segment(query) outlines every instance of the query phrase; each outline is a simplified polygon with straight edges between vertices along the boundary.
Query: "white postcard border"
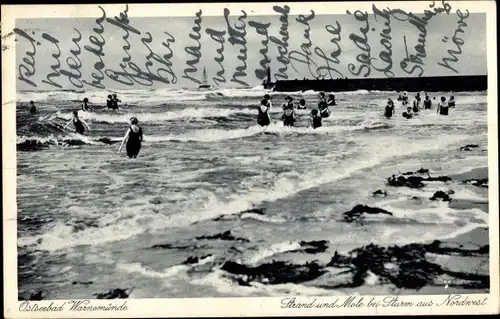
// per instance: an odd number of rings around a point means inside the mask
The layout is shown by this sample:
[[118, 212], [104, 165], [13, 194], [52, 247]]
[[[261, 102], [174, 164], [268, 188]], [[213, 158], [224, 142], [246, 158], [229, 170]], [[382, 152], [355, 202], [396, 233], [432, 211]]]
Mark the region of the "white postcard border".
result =
[[[491, 285], [489, 294], [477, 294], [465, 295], [471, 300], [487, 300], [483, 306], [467, 306], [398, 307], [315, 308], [281, 309], [282, 297], [248, 298], [203, 298], [89, 300], [91, 306], [120, 306], [126, 303], [127, 311], [99, 311], [77, 312], [70, 311], [69, 300], [28, 302], [40, 306], [48, 306], [52, 303], [55, 308], [66, 302], [64, 311], [43, 311], [23, 312], [19, 311], [22, 302], [17, 300], [17, 242], [16, 165], [16, 131], [15, 124], [16, 92], [15, 45], [12, 37], [3, 37], [14, 28], [16, 18], [65, 17], [96, 17], [95, 5], [74, 5], [2, 6], [2, 98], [3, 190], [4, 288], [4, 315], [8, 318], [51, 318], [84, 317], [91, 318], [104, 317], [155, 317], [159, 316], [178, 317], [241, 316], [266, 316], [285, 315], [289, 316], [324, 315], [429, 314], [486, 314], [499, 312], [499, 251], [498, 247], [499, 221], [498, 185], [497, 92], [496, 9], [494, 1], [451, 1], [452, 4], [470, 7], [469, 12], [486, 12], [487, 18], [488, 109], [488, 157], [489, 179], [489, 209], [490, 271]], [[129, 4], [129, 17], [164, 16], [185, 16], [187, 12], [193, 12], [201, 8], [206, 16], [221, 15], [223, 6], [233, 10], [247, 10], [248, 15], [276, 15], [272, 10], [272, 5], [288, 5], [294, 13], [307, 13], [311, 10], [320, 11], [324, 14], [345, 14], [346, 10], [371, 10], [371, 2], [357, 2], [334, 3], [311, 2], [305, 7], [299, 1], [289, 3], [243, 3], [219, 4], [209, 3], [197, 4], [193, 3], [179, 4]], [[394, 1], [374, 2], [381, 7], [397, 7], [410, 11], [425, 10], [430, 2], [410, 1], [404, 2]], [[405, 295], [397, 296], [399, 300], [410, 301], [435, 302], [444, 301], [448, 295]], [[296, 296], [298, 302], [330, 303], [338, 297], [304, 297]], [[111, 15], [116, 15], [123, 9], [122, 5], [101, 5]], [[353, 296], [358, 300], [362, 297], [366, 303], [373, 297], [380, 299], [384, 296]], [[340, 297], [341, 303], [347, 298]]]

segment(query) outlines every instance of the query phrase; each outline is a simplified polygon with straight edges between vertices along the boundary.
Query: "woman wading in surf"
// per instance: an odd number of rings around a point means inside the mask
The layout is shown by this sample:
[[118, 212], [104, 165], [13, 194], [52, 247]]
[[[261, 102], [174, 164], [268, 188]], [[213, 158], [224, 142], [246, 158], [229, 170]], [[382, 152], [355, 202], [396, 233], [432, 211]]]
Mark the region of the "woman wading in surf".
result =
[[126, 143], [127, 156], [130, 158], [136, 158], [140, 151], [143, 138], [142, 128], [138, 126], [138, 119], [133, 116], [130, 120], [131, 124], [126, 133], [118, 150], [118, 153], [120, 153], [123, 146]]
[[272, 105], [270, 100], [271, 100], [270, 94], [269, 96], [267, 93], [261, 101], [259, 106], [258, 107], [258, 114], [257, 121], [258, 125], [263, 126], [268, 126], [271, 122], [270, 114], [269, 113], [271, 109]]
[[73, 112], [73, 118], [62, 128], [65, 128], [71, 124], [72, 123], [73, 123], [75, 128], [75, 132], [83, 135], [84, 131], [85, 133], [85, 129], [84, 125], [86, 126], [89, 131], [90, 131], [90, 127], [89, 126], [84, 120], [79, 118], [77, 110]]

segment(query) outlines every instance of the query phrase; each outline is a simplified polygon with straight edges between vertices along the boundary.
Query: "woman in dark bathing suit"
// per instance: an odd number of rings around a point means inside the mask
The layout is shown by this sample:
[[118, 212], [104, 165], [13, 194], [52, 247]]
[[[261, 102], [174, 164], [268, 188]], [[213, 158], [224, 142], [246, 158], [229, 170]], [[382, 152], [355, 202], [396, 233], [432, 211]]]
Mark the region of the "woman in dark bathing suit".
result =
[[327, 105], [330, 106], [336, 106], [337, 104], [335, 99], [335, 95], [331, 94], [330, 94], [328, 99], [327, 101]]
[[441, 114], [439, 115], [443, 115], [447, 116], [448, 115], [448, 111], [449, 107], [448, 106], [445, 102], [446, 102], [446, 98], [445, 97], [441, 97], [441, 101], [438, 104], [437, 113]]
[[283, 121], [284, 126], [293, 126], [293, 125], [295, 121], [294, 107], [293, 102], [293, 98], [289, 96], [288, 95], [285, 99], [286, 101], [282, 106], [284, 113], [281, 118]]
[[425, 99], [423, 103], [424, 103], [424, 109], [431, 109], [432, 102], [431, 101], [428, 95], [426, 93]]
[[108, 95], [107, 104], [107, 108], [112, 109], [113, 109], [113, 100], [112, 95]]
[[88, 104], [89, 101], [88, 98], [84, 98], [83, 100], [82, 107], [81, 106], [83, 112], [84, 111], [90, 111], [94, 109], [90, 106]]
[[271, 104], [270, 99], [272, 98], [267, 93], [261, 101], [259, 106], [258, 107], [258, 114], [257, 121], [258, 125], [263, 126], [268, 126], [271, 122], [269, 112], [271, 108]]
[[454, 96], [451, 96], [448, 102], [448, 107], [451, 108], [455, 108], [455, 103]]
[[393, 116], [394, 112], [394, 102], [390, 99], [389, 99], [385, 108], [384, 116], [388, 119], [389, 119]]
[[318, 110], [315, 109], [311, 111], [311, 124], [314, 130], [315, 129], [319, 127], [322, 127], [322, 117], [318, 115]]
[[138, 126], [138, 119], [134, 117], [130, 118], [131, 125], [127, 131], [121, 144], [119, 150], [118, 148], [118, 153], [120, 153], [123, 146], [126, 143], [127, 156], [130, 158], [136, 158], [140, 151], [143, 138], [142, 128]]
[[113, 94], [112, 97], [112, 109], [117, 110], [118, 110], [119, 106], [118, 107], [119, 102], [120, 102], [122, 101], [118, 99], [116, 94]]
[[330, 116], [330, 110], [329, 110], [327, 102], [325, 98], [325, 93], [322, 92], [319, 94], [320, 100], [318, 107], [321, 117], [326, 118]]
[[30, 108], [29, 111], [31, 115], [32, 113], [32, 115], [36, 113], [37, 111], [35, 104], [34, 106], [34, 101], [30, 101], [29, 104], [30, 104]]
[[305, 99], [300, 99], [298, 107], [298, 109], [306, 109], [306, 103]]
[[407, 107], [407, 111], [402, 113], [403, 117], [405, 117], [407, 119], [411, 119], [413, 116], [412, 112], [412, 108], [411, 107]]
[[78, 112], [76, 111], [73, 112], [73, 118], [62, 128], [65, 128], [72, 123], [74, 124], [75, 128], [75, 132], [83, 135], [84, 131], [85, 133], [85, 129], [84, 125], [88, 127], [87, 128], [90, 132], [90, 128], [86, 122], [78, 117]]

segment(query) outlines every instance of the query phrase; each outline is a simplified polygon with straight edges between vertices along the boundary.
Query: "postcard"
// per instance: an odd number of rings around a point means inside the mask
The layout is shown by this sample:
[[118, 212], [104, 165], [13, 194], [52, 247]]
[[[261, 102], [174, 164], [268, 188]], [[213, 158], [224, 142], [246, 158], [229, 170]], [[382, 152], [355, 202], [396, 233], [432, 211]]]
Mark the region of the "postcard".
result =
[[494, 1], [378, 1], [374, 2], [294, 2], [25, 5], [2, 6], [2, 96], [4, 289], [6, 318], [176, 317], [419, 314], [491, 314], [499, 312], [497, 83], [496, 10]]

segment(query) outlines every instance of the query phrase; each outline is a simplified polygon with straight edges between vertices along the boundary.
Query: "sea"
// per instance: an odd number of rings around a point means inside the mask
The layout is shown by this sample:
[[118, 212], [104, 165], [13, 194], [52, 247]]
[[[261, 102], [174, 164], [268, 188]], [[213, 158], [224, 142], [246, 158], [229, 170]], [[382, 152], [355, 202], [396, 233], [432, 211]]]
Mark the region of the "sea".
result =
[[[432, 110], [423, 110], [411, 120], [401, 116], [405, 109], [397, 102], [394, 116], [387, 120], [383, 114], [387, 99], [397, 100], [397, 92], [363, 91], [335, 93], [337, 104], [320, 129], [309, 128], [309, 113], [318, 104], [318, 91], [275, 93], [257, 87], [250, 89], [188, 90], [160, 89], [78, 93], [73, 91], [21, 92], [17, 94], [16, 126], [17, 140], [18, 285], [20, 295], [41, 291], [49, 299], [88, 298], [113, 289], [126, 289], [130, 298], [154, 298], [309, 295], [407, 294], [409, 289], [380, 280], [373, 272], [359, 286], [331, 285], [343, 276], [337, 268], [327, 267], [322, 275], [301, 279], [298, 271], [279, 281], [266, 266], [281, 261], [291, 264], [328, 263], [334, 254], [347, 254], [354, 249], [372, 244], [383, 247], [452, 240], [478, 228], [488, 228], [488, 211], [477, 206], [452, 207], [449, 203], [430, 199], [436, 191], [453, 192], [452, 199], [488, 204], [488, 190], [455, 180], [444, 183], [431, 181], [424, 188], [390, 187], [386, 180], [394, 174], [428, 168], [431, 176], [454, 175], [488, 166], [487, 92], [455, 93], [456, 106], [447, 117], [436, 113], [437, 100], [450, 92], [429, 93], [433, 103]], [[131, 159], [116, 152], [133, 116], [137, 117], [145, 135], [139, 158]], [[280, 120], [285, 95], [306, 99], [308, 110], [298, 110], [295, 127], [284, 127]], [[79, 110], [83, 97], [88, 97], [95, 111], [78, 113], [92, 129], [83, 136], [61, 127], [70, 120], [72, 111]], [[390, 211], [392, 215], [370, 215], [357, 222], [346, 222], [342, 215], [357, 205], [366, 205]], [[272, 95], [271, 126], [261, 127], [256, 124], [257, 106], [265, 93]], [[106, 110], [106, 96], [115, 92], [122, 102], [118, 111]], [[247, 268], [246, 275], [237, 277], [223, 266], [230, 261]], [[327, 248], [314, 252], [303, 247], [322, 241]], [[436, 279], [432, 293], [450, 293]], [[33, 117], [28, 113], [30, 99], [35, 101], [39, 112]], [[465, 151], [461, 147], [469, 144], [479, 146]], [[387, 196], [373, 196], [376, 190], [386, 192]], [[468, 292], [463, 286], [453, 291]]]

